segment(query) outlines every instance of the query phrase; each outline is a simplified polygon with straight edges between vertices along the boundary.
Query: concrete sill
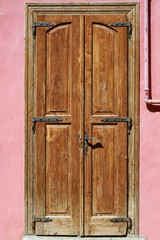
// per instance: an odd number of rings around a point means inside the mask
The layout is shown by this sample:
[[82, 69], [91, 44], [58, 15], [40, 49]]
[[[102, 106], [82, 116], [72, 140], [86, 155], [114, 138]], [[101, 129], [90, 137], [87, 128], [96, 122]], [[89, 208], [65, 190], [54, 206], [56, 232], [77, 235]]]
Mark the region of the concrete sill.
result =
[[45, 236], [28, 235], [24, 235], [22, 239], [23, 240], [81, 240], [79, 239], [86, 240], [147, 240], [143, 237], [139, 237], [135, 236], [134, 238], [134, 236], [130, 237], [81, 237], [83, 238], [79, 237], [67, 237]]

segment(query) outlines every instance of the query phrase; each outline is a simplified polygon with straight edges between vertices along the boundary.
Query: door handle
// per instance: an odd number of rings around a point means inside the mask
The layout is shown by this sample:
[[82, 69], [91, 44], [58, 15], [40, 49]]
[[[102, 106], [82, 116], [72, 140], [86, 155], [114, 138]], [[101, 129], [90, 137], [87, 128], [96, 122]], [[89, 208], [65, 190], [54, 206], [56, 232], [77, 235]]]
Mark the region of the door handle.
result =
[[94, 137], [90, 138], [86, 137], [88, 138], [85, 138], [85, 140], [92, 140], [97, 138], [98, 140], [98, 137]]
[[86, 131], [84, 135], [85, 141], [96, 139], [99, 139], [99, 137], [96, 137], [88, 138], [88, 135]]
[[84, 143], [85, 147], [84, 145], [84, 151], [85, 155], [87, 155], [88, 149], [88, 140], [99, 139], [99, 137], [96, 137], [88, 138], [88, 135], [86, 131], [84, 135], [84, 141], [85, 139]]

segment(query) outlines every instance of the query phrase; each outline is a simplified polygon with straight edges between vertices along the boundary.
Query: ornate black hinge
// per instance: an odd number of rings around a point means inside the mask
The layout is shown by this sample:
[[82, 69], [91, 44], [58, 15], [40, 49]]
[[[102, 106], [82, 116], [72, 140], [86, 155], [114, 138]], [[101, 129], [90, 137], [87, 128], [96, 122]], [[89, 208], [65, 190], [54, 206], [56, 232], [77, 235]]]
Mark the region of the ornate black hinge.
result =
[[132, 26], [131, 22], [114, 22], [116, 23], [111, 23], [108, 25], [115, 27], [127, 27], [128, 29], [128, 38], [131, 39], [132, 31]]
[[33, 25], [33, 36], [35, 40], [36, 36], [36, 28], [39, 27], [45, 27], [54, 26], [54, 24], [47, 22], [34, 22]]
[[102, 118], [101, 121], [104, 122], [112, 122], [110, 123], [114, 122], [112, 123], [121, 122], [127, 122], [128, 124], [128, 133], [129, 135], [132, 127], [132, 119], [127, 117], [124, 118]]
[[128, 226], [128, 229], [131, 230], [132, 228], [132, 222], [131, 218], [127, 217], [125, 218], [113, 218], [109, 220], [114, 223], [127, 222]]
[[48, 222], [52, 222], [53, 220], [49, 218], [45, 217], [43, 218], [34, 218], [33, 222], [32, 223], [34, 233], [35, 231], [35, 226], [36, 222], [43, 222], [47, 223]]
[[61, 118], [57, 118], [59, 117], [54, 118], [48, 117], [49, 118], [45, 117], [33, 117], [32, 124], [32, 131], [34, 135], [35, 132], [36, 122], [60, 122], [64, 120]]

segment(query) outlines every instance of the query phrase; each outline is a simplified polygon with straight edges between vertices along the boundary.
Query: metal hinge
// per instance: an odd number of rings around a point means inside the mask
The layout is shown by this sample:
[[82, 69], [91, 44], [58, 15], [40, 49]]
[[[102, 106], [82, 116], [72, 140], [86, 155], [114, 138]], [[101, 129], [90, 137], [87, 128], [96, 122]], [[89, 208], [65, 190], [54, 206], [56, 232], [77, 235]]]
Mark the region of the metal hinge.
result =
[[128, 229], [131, 230], [132, 228], [132, 222], [131, 218], [127, 217], [125, 218], [113, 218], [109, 220], [114, 223], [127, 222], [128, 226]]
[[57, 118], [59, 117], [54, 118], [40, 117], [33, 117], [32, 124], [32, 133], [34, 134], [35, 133], [36, 123], [37, 122], [60, 122], [64, 120], [61, 118]]
[[128, 133], [129, 135], [132, 128], [132, 119], [127, 117], [125, 118], [102, 118], [101, 121], [104, 122], [116, 122], [114, 123], [119, 122], [127, 122], [128, 124]]
[[36, 222], [52, 222], [53, 220], [49, 218], [45, 217], [43, 218], [34, 218], [33, 222], [32, 223], [33, 230], [35, 233], [35, 226]]
[[54, 26], [54, 24], [47, 22], [34, 22], [33, 25], [33, 36], [35, 40], [36, 36], [36, 28], [39, 27], [45, 27]]
[[111, 23], [108, 25], [115, 27], [127, 27], [128, 29], [128, 38], [131, 39], [132, 31], [132, 26], [131, 22], [114, 22], [116, 23]]

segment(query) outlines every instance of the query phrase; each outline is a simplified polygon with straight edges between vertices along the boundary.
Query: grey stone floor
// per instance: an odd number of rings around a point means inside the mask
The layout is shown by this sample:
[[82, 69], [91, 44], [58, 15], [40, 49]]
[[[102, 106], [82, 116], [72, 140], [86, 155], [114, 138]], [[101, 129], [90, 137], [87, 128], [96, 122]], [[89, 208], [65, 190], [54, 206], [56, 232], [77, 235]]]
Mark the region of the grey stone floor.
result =
[[132, 237], [134, 236], [130, 237], [60, 237], [42, 236], [28, 235], [24, 235], [22, 239], [23, 240], [81, 240], [79, 239], [86, 240], [148, 240], [142, 237]]

